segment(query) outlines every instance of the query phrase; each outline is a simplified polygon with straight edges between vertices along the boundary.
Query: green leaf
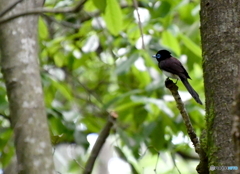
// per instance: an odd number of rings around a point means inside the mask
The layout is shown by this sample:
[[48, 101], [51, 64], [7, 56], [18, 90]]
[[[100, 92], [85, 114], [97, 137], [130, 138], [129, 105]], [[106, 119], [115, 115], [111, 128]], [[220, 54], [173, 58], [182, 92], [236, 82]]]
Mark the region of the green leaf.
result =
[[50, 85], [49, 87], [45, 87], [44, 94], [44, 98], [46, 106], [49, 107], [51, 106], [52, 102], [54, 99], [57, 89], [58, 88], [53, 87], [55, 86]]
[[150, 136], [151, 138], [151, 142], [154, 148], [158, 150], [162, 150], [164, 148], [165, 142], [164, 136], [165, 134], [164, 135], [165, 129], [165, 125], [164, 125], [162, 120], [160, 116], [156, 121], [155, 119], [155, 129], [153, 129], [153, 131]]
[[[128, 92], [122, 94], [118, 94], [111, 97], [112, 99], [107, 102], [104, 106], [103, 109], [109, 109], [110, 106], [122, 100], [127, 97], [132, 96], [130, 95], [136, 94], [141, 92], [141, 90], [135, 89], [137, 90], [132, 90]], [[119, 111], [123, 109], [123, 110], [128, 107], [128, 106], [132, 104], [132, 102], [126, 103], [125, 101], [124, 104], [122, 104], [114, 109], [117, 109]]]
[[100, 10], [104, 12], [105, 10], [106, 4], [106, 0], [92, 0], [95, 6]]
[[[127, 35], [129, 39], [130, 42], [134, 44], [135, 44], [135, 43], [139, 38], [141, 34], [140, 33], [139, 27], [135, 24], [137, 23], [128, 23], [123, 25], [127, 25]], [[124, 22], [125, 24], [125, 21]]]
[[187, 4], [183, 6], [180, 8], [179, 9], [179, 14], [181, 19], [185, 22], [189, 24], [192, 24], [194, 21], [194, 16], [192, 15], [192, 11], [194, 7], [195, 7], [193, 3], [188, 3], [190, 4]]
[[196, 55], [199, 57], [201, 57], [201, 50], [200, 46], [199, 46], [196, 44], [190, 39], [186, 36], [182, 34], [179, 34], [179, 36], [183, 42], [186, 47], [190, 50]]
[[131, 97], [132, 101], [139, 103], [151, 104], [150, 103], [157, 105], [155, 106], [157, 106], [164, 112], [168, 115], [171, 116], [173, 116], [173, 112], [168, 108], [165, 102], [159, 99], [151, 98], [145, 96], [141, 96], [133, 95]]
[[96, 11], [96, 6], [93, 1], [87, 1], [84, 5], [84, 10], [88, 12], [91, 12]]
[[140, 89], [144, 88], [147, 85], [152, 82], [152, 81], [151, 77], [150, 77], [148, 72], [146, 71], [140, 71], [134, 66], [132, 69], [132, 71], [134, 75], [135, 76], [137, 81], [138, 81], [138, 85]]
[[133, 103], [132, 101], [130, 102], [124, 103], [119, 106], [118, 106], [113, 109], [118, 112], [120, 112], [132, 109], [133, 107], [139, 105], [138, 103]]
[[135, 54], [133, 54], [130, 58], [123, 62], [121, 64], [117, 66], [115, 73], [119, 75], [124, 73], [128, 71], [129, 69], [139, 56]]
[[53, 58], [54, 58], [54, 60], [55, 64], [59, 67], [62, 67], [64, 65], [64, 61], [65, 57], [62, 53], [58, 52], [60, 53], [56, 53]]
[[160, 18], [160, 21], [163, 27], [166, 28], [170, 27], [172, 25], [174, 17], [173, 19], [173, 15], [167, 15], [163, 18]]
[[55, 88], [59, 90], [59, 91], [64, 97], [70, 101], [71, 101], [73, 97], [72, 97], [71, 93], [70, 93], [68, 88], [67, 85], [63, 84], [62, 84], [59, 82], [57, 82], [53, 80], [52, 83], [55, 87]]
[[122, 12], [120, 7], [116, 0], [106, 0], [107, 4], [105, 11], [104, 19], [105, 19], [107, 26], [107, 27], [112, 34], [116, 36], [117, 35], [118, 35], [122, 28]]
[[135, 124], [136, 128], [139, 128], [144, 122], [148, 115], [148, 113], [144, 107], [144, 105], [139, 105], [134, 107], [133, 116], [133, 120]]
[[85, 117], [81, 119], [81, 123], [82, 123], [87, 127], [88, 131], [93, 132], [98, 132], [102, 129], [106, 122], [106, 121], [107, 120], [103, 119], [93, 116], [89, 116], [91, 117]]
[[164, 1], [162, 1], [160, 6], [158, 10], [157, 10], [159, 13], [159, 17], [164, 17], [169, 13], [171, 6], [172, 5], [168, 3], [170, 2]]
[[47, 39], [49, 35], [47, 26], [46, 25], [43, 19], [40, 17], [39, 20], [39, 25], [38, 23], [39, 29], [39, 35], [41, 39]]
[[179, 43], [176, 37], [173, 36], [172, 33], [171, 33], [168, 31], [163, 31], [162, 34], [162, 44], [167, 47], [174, 51], [178, 56], [181, 54], [181, 50], [179, 44]]
[[120, 158], [129, 164], [131, 168], [132, 174], [139, 174], [139, 173], [132, 163], [129, 161], [127, 157], [122, 150], [122, 149], [116, 146], [114, 146], [114, 148]]

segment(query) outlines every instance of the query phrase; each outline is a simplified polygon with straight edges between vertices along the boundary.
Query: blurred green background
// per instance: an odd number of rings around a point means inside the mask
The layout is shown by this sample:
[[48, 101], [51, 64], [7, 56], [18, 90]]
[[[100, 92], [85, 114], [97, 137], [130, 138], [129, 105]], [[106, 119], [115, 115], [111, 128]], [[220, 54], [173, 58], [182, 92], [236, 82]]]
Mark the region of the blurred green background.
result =
[[[165, 174], [186, 173], [196, 173], [195, 169], [198, 163], [198, 158], [186, 133], [186, 129], [172, 96], [163, 84], [166, 78], [159, 69], [156, 60], [150, 57], [161, 49], [167, 49], [182, 62], [192, 79], [190, 83], [199, 94], [202, 101], [204, 100], [201, 58], [199, 11], [200, 9], [199, 0], [144, 0], [138, 1], [138, 11], [141, 21], [141, 30], [138, 23], [139, 19], [133, 0], [87, 0], [82, 10], [74, 14], [43, 14], [39, 20], [39, 42], [40, 46], [39, 59], [46, 106], [52, 141], [54, 149], [53, 154], [55, 160], [56, 170], [63, 174], [68, 173], [74, 174], [82, 171], [89, 154], [98, 134], [107, 122], [108, 112], [114, 111], [119, 115], [118, 120], [99, 157], [94, 170], [95, 174], [107, 172], [111, 174], [143, 174], [154, 173]], [[1, 74], [0, 89], [0, 103], [0, 156], [1, 168], [5, 168], [10, 162], [14, 155], [13, 133], [8, 118], [9, 113], [5, 86]], [[182, 83], [178, 82], [181, 97], [185, 103], [188, 112], [191, 118], [194, 129], [199, 136], [204, 126], [204, 107], [196, 103], [188, 93]], [[63, 8], [76, 6], [77, 0], [46, 0], [45, 8]], [[142, 43], [141, 31], [143, 35], [144, 47]]]

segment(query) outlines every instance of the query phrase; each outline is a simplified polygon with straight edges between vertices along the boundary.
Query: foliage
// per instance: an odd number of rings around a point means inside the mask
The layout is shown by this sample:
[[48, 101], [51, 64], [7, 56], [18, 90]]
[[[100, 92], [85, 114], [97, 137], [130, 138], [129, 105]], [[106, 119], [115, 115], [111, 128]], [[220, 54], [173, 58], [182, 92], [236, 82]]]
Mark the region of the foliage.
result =
[[[173, 139], [186, 136], [186, 130], [175, 104], [164, 84], [165, 78], [158, 68], [155, 60], [150, 57], [161, 48], [168, 49], [183, 62], [193, 80], [190, 82], [203, 99], [203, 89], [201, 67], [201, 55], [199, 25], [199, 0], [163, 0], [159, 1], [153, 0], [149, 1], [145, 0], [138, 1], [138, 11], [140, 15], [145, 48], [142, 47], [141, 32], [138, 23], [139, 19], [132, 0], [88, 0], [85, 4], [83, 9], [76, 14], [43, 15], [39, 21], [40, 66], [44, 90], [46, 107], [53, 144], [68, 143], [76, 143], [87, 152], [89, 145], [86, 136], [91, 133], [99, 133], [103, 127], [110, 111], [116, 111], [119, 116], [113, 135], [122, 143], [117, 143], [116, 151], [122, 159], [128, 162], [135, 173], [141, 173], [142, 167], [136, 165], [138, 161], [144, 160], [143, 148], [150, 152], [149, 156], [156, 158], [159, 153], [170, 151], [175, 156], [179, 149], [186, 153], [191, 152], [191, 147], [180, 145], [188, 142], [173, 143]], [[1, 117], [1, 130], [0, 134], [1, 142], [1, 156], [2, 168], [7, 165], [13, 153], [13, 146], [11, 129], [7, 120]], [[203, 108], [190, 98], [182, 84], [178, 82], [180, 91], [192, 120], [194, 127], [199, 134], [204, 125], [203, 114]], [[49, 8], [63, 8], [76, 5], [77, 1], [63, 0], [59, 1], [49, 0], [44, 5]], [[6, 95], [4, 85], [0, 86], [1, 113], [8, 114]], [[135, 164], [129, 158], [126, 151], [121, 149], [128, 149], [128, 154], [136, 161]], [[149, 166], [154, 166], [158, 160], [154, 160]], [[85, 156], [78, 161], [87, 161]], [[5, 153], [7, 148], [12, 153]]]

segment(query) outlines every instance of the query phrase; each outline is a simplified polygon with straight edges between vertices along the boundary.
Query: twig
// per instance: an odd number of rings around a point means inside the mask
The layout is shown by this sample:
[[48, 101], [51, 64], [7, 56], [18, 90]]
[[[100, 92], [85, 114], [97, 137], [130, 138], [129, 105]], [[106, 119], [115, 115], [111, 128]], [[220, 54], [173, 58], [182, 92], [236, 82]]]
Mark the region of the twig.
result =
[[42, 17], [43, 15], [43, 17], [52, 21], [58, 24], [69, 28], [78, 29], [80, 28], [80, 25], [71, 23], [66, 21], [59, 21], [57, 20], [53, 17], [47, 16], [49, 15], [41, 14]]
[[79, 1], [79, 2], [76, 6], [71, 8], [58, 9], [54, 9], [38, 8], [32, 9], [27, 11], [18, 13], [8, 17], [0, 19], [0, 24], [4, 23], [19, 17], [29, 15], [34, 15], [46, 13], [51, 13], [55, 14], [62, 13], [75, 13], [79, 11], [83, 8], [84, 5], [87, 0], [81, 0], [83, 1]]
[[1, 12], [0, 13], [0, 17], [4, 16], [5, 14], [13, 8], [19, 3], [23, 1], [24, 0], [18, 0], [12, 4], [6, 8], [6, 9]]
[[176, 161], [174, 155], [174, 153], [172, 151], [171, 154], [172, 161], [179, 174], [181, 174], [181, 173], [178, 167], [177, 166]]
[[[171, 92], [177, 104], [177, 108], [178, 108], [181, 114], [184, 121], [185, 125], [187, 129], [187, 132], [194, 146], [195, 150], [195, 152], [199, 155], [200, 161], [199, 165], [197, 167], [197, 172], [200, 174], [207, 174], [209, 173], [208, 166], [208, 158], [204, 149], [200, 144], [199, 140], [192, 126], [188, 113], [187, 113], [183, 103], [180, 96], [178, 92], [178, 86], [169, 79], [166, 79], [165, 84], [165, 85]], [[204, 134], [202, 134], [201, 141], [203, 138]]]
[[92, 90], [87, 87], [82, 83], [81, 84], [80, 80], [75, 81], [80, 85], [92, 96], [102, 105], [104, 105], [103, 101], [101, 99], [98, 95], [93, 92], [93, 90]]
[[156, 174], [157, 174], [157, 165], [159, 160], [160, 154], [160, 152], [158, 152], [157, 160], [155, 165], [154, 172]]
[[11, 122], [11, 118], [8, 116], [2, 113], [0, 113], [0, 117], [1, 117], [9, 121], [10, 122]]
[[138, 5], [137, 0], [133, 0], [134, 7], [136, 11], [138, 18], [138, 23], [141, 35], [142, 44], [142, 48], [145, 49], [145, 47], [143, 35], [142, 26], [140, 16], [138, 9]]
[[165, 84], [165, 85], [171, 92], [177, 104], [177, 108], [178, 108], [181, 114], [184, 121], [185, 125], [187, 129], [187, 132], [194, 146], [195, 150], [195, 152], [199, 154], [200, 156], [200, 145], [199, 140], [192, 126], [188, 113], [187, 113], [183, 103], [180, 96], [178, 92], [178, 88], [174, 82], [173, 84], [173, 81], [169, 79], [166, 79]]
[[110, 131], [116, 120], [117, 116], [118, 115], [114, 112], [111, 112], [109, 116], [108, 120], [105, 126], [99, 135], [94, 145], [89, 158], [86, 164], [85, 169], [83, 172], [83, 174], [91, 174], [92, 172], [95, 161], [101, 149], [110, 133]]
[[[75, 155], [76, 150], [75, 148], [75, 150], [71, 150], [71, 154], [72, 158], [76, 163], [77, 165], [78, 163], [78, 165], [81, 169], [85, 169], [84, 168], [82, 165], [83, 164], [79, 164], [81, 163], [76, 159], [76, 153]], [[73, 144], [71, 148], [74, 148], [75, 144], [74, 146]]]

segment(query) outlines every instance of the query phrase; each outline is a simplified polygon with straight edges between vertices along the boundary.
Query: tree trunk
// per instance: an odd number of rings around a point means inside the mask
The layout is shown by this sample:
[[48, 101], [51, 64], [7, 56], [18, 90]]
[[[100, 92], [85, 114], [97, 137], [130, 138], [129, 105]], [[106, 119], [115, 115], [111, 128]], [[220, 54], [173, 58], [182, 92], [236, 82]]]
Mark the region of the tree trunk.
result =
[[[31, 174], [54, 173], [54, 168], [51, 148], [49, 131], [46, 116], [41, 81], [38, 64], [38, 16], [36, 15], [27, 16], [21, 17], [3, 24], [0, 27], [0, 40], [2, 71], [4, 76], [10, 108], [11, 124], [14, 130], [15, 143], [18, 165], [18, 173], [27, 174]], [[15, 8], [10, 11], [7, 15], [11, 15], [29, 9], [39, 7], [43, 4], [43, 0], [33, 1], [27, 0], [19, 3]], [[0, 4], [0, 11], [4, 10], [7, 7], [17, 1], [15, 0], [2, 0]]]
[[[232, 127], [232, 117], [231, 112], [232, 103], [234, 99], [236, 81], [238, 77], [240, 62], [240, 44], [239, 29], [240, 25], [239, 21], [240, 17], [240, 0], [234, 0], [230, 1], [220, 0], [216, 1], [210, 0], [201, 0], [201, 31], [203, 55], [203, 66], [206, 101], [206, 114], [207, 130], [205, 140], [201, 140], [206, 143], [203, 145], [208, 158], [208, 168], [211, 166], [235, 166], [233, 142], [231, 133]], [[232, 173], [232, 171], [224, 170], [218, 170], [217, 173]]]
[[[240, 167], [240, 74], [237, 76], [239, 77], [237, 81], [236, 90], [237, 88], [235, 100], [233, 104], [233, 127], [232, 131], [234, 143], [235, 156], [236, 160], [236, 166]], [[240, 170], [238, 170], [237, 169], [236, 174], [240, 174]]]

